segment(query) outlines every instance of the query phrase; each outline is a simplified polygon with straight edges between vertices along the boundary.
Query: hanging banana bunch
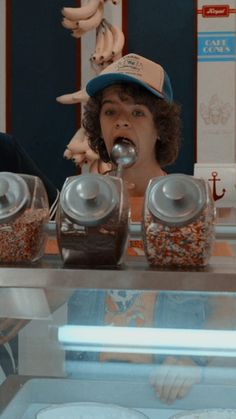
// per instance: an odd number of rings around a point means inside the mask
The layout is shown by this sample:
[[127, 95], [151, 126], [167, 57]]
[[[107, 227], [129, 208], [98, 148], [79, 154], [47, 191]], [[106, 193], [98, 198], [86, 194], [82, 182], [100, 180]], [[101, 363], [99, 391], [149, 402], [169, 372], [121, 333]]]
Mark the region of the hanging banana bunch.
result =
[[[71, 35], [75, 38], [80, 38], [89, 31], [96, 29], [96, 41], [95, 50], [91, 56], [90, 60], [91, 66], [95, 73], [97, 74], [108, 65], [121, 57], [125, 41], [124, 35], [122, 31], [119, 27], [108, 22], [104, 17], [104, 3], [108, 2], [108, 0], [88, 0], [85, 4], [80, 7], [64, 7], [62, 10], [63, 17], [62, 26], [71, 31]], [[109, 0], [115, 5], [119, 4], [121, 0]], [[74, 101], [72, 96], [67, 98], [72, 101], [67, 103], [78, 103], [78, 101]], [[67, 100], [66, 97], [61, 100]]]
[[[105, 64], [110, 61], [114, 61], [116, 56], [120, 54], [124, 45], [124, 35], [121, 29], [118, 27], [109, 23], [104, 17], [104, 3], [109, 1], [107, 0], [87, 0], [86, 4], [80, 7], [63, 7], [62, 12], [63, 17], [62, 24], [63, 27], [71, 31], [71, 35], [76, 38], [79, 38], [87, 32], [97, 28], [100, 26], [102, 27], [96, 31], [96, 51], [98, 43], [99, 48], [103, 50], [105, 56], [99, 59], [99, 66], [102, 62]], [[109, 0], [115, 5], [119, 4], [121, 0]], [[113, 42], [113, 49], [111, 52], [111, 45]], [[93, 60], [96, 65], [98, 60]], [[104, 44], [101, 39], [104, 37]]]
[[65, 151], [64, 152], [64, 157], [68, 159], [72, 159], [76, 165], [82, 166], [84, 164], [91, 160], [93, 161], [97, 159], [99, 159], [98, 158], [97, 154], [92, 151], [89, 146], [87, 137], [85, 131], [83, 127], [80, 127], [67, 145], [67, 147]]
[[80, 38], [84, 34], [89, 31], [95, 29], [100, 23], [103, 18], [104, 14], [104, 0], [89, 0], [86, 4], [80, 7], [74, 7], [76, 8], [69, 7], [65, 7], [61, 10], [64, 17], [62, 21], [62, 25], [67, 29], [71, 30], [71, 35], [76, 38]]
[[89, 145], [88, 138], [85, 131], [83, 127], [80, 127], [67, 145], [67, 147], [64, 153], [64, 157], [73, 161], [76, 166], [82, 168], [85, 163], [89, 166], [89, 171], [98, 173], [103, 174], [111, 170], [112, 167], [110, 163], [106, 163], [101, 160], [99, 155], [92, 150]]
[[121, 29], [117, 26], [110, 23], [104, 18], [99, 25], [96, 30], [96, 43], [95, 50], [91, 56], [90, 60], [92, 68], [98, 73], [108, 65], [121, 57], [125, 41], [124, 35]]
[[[91, 65], [96, 74], [97, 74], [108, 65], [121, 57], [125, 41], [125, 37], [122, 31], [119, 27], [108, 22], [104, 17], [104, 3], [108, 2], [109, 0], [87, 0], [87, 3], [80, 7], [64, 7], [62, 10], [63, 17], [62, 26], [71, 31], [71, 35], [76, 38], [79, 38], [87, 32], [96, 28], [96, 44], [95, 49], [90, 59]], [[86, 103], [89, 97], [84, 89], [79, 90], [79, 91], [63, 95], [56, 98], [59, 103], [68, 104]], [[119, 4], [121, 0], [110, 0], [115, 5]]]

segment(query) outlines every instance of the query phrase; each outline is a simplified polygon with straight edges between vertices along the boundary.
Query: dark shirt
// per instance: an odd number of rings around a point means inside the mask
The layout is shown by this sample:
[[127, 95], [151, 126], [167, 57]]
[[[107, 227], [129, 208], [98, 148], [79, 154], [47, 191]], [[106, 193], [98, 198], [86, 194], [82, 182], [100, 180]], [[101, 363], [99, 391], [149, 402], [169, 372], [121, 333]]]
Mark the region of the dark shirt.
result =
[[48, 178], [40, 170], [31, 158], [17, 140], [13, 136], [0, 132], [0, 171], [1, 171], [25, 174], [37, 176], [41, 179], [44, 185], [47, 192], [49, 203], [50, 208], [54, 207], [58, 197], [58, 190]]

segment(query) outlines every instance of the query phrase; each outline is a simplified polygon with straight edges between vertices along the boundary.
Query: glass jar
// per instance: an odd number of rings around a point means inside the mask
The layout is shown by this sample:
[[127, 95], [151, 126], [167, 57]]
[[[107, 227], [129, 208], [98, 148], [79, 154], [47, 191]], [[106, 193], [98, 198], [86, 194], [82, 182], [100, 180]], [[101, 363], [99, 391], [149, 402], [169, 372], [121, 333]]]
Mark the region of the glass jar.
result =
[[17, 174], [9, 172], [0, 172], [0, 263], [8, 264], [26, 262], [34, 262], [40, 258], [44, 252], [44, 247], [46, 239], [46, 232], [45, 225], [49, 219], [49, 206], [47, 194], [44, 186], [40, 178], [34, 176], [22, 174]]
[[172, 174], [166, 176], [154, 178], [149, 183], [145, 195], [142, 223], [142, 231], [145, 254], [148, 261], [151, 266], [171, 266], [178, 267], [205, 266], [208, 262], [211, 255], [214, 241], [214, 228], [215, 210], [214, 203], [208, 183], [204, 180], [195, 178], [191, 176], [179, 174]]
[[61, 191], [59, 205], [56, 219], [57, 231], [57, 237], [61, 255], [64, 264], [71, 264], [83, 267], [97, 267], [116, 266], [121, 264], [126, 247], [128, 236], [128, 225], [129, 209], [127, 192], [122, 180], [115, 177], [88, 173], [72, 177], [67, 178]]

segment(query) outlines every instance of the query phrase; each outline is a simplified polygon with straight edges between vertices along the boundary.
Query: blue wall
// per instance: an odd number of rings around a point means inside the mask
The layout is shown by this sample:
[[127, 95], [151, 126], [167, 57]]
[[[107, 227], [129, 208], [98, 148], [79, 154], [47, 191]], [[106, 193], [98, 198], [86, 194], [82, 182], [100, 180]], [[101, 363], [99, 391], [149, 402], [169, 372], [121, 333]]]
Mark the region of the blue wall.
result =
[[76, 56], [78, 49], [78, 43], [71, 36], [68, 30], [64, 29], [61, 24], [61, 7], [68, 5], [75, 6], [77, 1], [57, 0], [9, 0], [11, 9], [11, 29], [10, 33], [11, 69], [11, 133], [16, 136], [38, 165], [60, 189], [66, 177], [75, 173], [75, 167], [73, 163], [64, 159], [63, 154], [67, 144], [76, 130], [76, 106], [69, 106], [61, 105], [56, 102], [56, 96], [78, 90], [76, 84]]
[[169, 172], [180, 172], [188, 174], [192, 174], [193, 170], [195, 143], [195, 90], [196, 66], [195, 37], [194, 29], [195, 25], [194, 12], [194, 0], [148, 0], [144, 2], [143, 0], [127, 0], [128, 14], [128, 52], [134, 52], [145, 56], [150, 59], [161, 63], [170, 76], [174, 93], [174, 99], [182, 104], [183, 139], [181, 152], [178, 160], [176, 164], [167, 168]]

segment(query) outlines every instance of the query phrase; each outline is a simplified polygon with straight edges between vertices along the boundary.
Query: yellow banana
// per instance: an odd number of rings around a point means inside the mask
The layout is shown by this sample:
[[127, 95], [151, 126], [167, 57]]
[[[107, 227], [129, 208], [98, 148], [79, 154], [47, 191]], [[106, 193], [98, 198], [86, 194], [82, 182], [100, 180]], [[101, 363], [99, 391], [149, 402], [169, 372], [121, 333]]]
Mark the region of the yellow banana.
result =
[[78, 23], [77, 21], [73, 21], [68, 19], [64, 17], [61, 23], [62, 23], [62, 26], [67, 29], [73, 30], [78, 28]]
[[76, 164], [74, 165], [82, 167], [84, 163], [86, 163], [85, 157], [85, 153], [75, 153], [74, 155], [73, 153], [71, 160]]
[[106, 62], [108, 61], [112, 58], [113, 46], [113, 35], [110, 28], [111, 25], [104, 19], [103, 21], [104, 31], [104, 43], [103, 48], [100, 59], [102, 62]]
[[92, 162], [89, 168], [89, 172], [92, 173], [99, 173], [98, 167], [99, 161], [100, 160], [96, 160]]
[[109, 163], [107, 163], [103, 162], [100, 158], [96, 160], [95, 160], [90, 164], [89, 171], [90, 173], [94, 173], [105, 174], [111, 171], [112, 169], [112, 165]]
[[73, 155], [73, 154], [67, 147], [63, 154], [63, 156], [67, 159], [71, 159]]
[[88, 144], [88, 147], [86, 151], [86, 158], [87, 162], [92, 162], [98, 159], [99, 159], [99, 155], [90, 148]]
[[125, 38], [124, 34], [122, 31], [118, 26], [114, 25], [110, 25], [110, 29], [113, 36], [113, 40], [112, 55], [115, 56], [122, 52], [123, 46], [124, 48]]
[[81, 20], [79, 20], [79, 27], [81, 30], [88, 31], [98, 27], [103, 17], [104, 7], [104, 6], [103, 2], [100, 2], [98, 7], [96, 11], [92, 16], [87, 19]]
[[92, 69], [97, 76], [101, 71], [103, 68], [102, 63], [97, 63], [94, 61], [93, 60], [91, 56], [90, 60], [90, 64]]
[[97, 173], [104, 174], [112, 170], [112, 166], [110, 163], [106, 163], [101, 160], [99, 155], [90, 148], [88, 138], [85, 131], [83, 127], [80, 127], [72, 138], [68, 144], [66, 149], [63, 155], [65, 158], [70, 159], [74, 162], [76, 166], [82, 167], [84, 164], [88, 164], [89, 168], [89, 172], [93, 173]]
[[87, 4], [81, 7], [77, 7], [73, 8], [69, 7], [64, 7], [62, 10], [62, 14], [67, 18], [71, 20], [76, 21], [83, 19], [87, 19], [91, 17], [96, 11], [101, 1], [102, 0], [88, 0]]
[[75, 38], [79, 38], [84, 35], [87, 31], [80, 29], [82, 28], [78, 28], [73, 30], [72, 29], [71, 36]]
[[70, 104], [83, 103], [87, 101], [89, 97], [89, 95], [87, 94], [85, 89], [82, 89], [78, 91], [70, 94], [66, 94], [58, 97], [56, 98], [57, 102], [61, 103], [62, 104]]
[[73, 154], [84, 154], [87, 150], [89, 148], [87, 136], [85, 135], [85, 131], [83, 127], [80, 127], [76, 132], [70, 141], [67, 145], [67, 149]]
[[99, 155], [92, 150], [89, 145], [89, 141], [86, 133], [83, 127], [80, 127], [72, 138], [68, 144], [66, 149], [63, 154], [65, 158], [73, 160], [76, 165], [83, 166], [83, 164], [87, 164], [91, 165], [95, 161], [99, 159]]
[[89, 99], [89, 95], [87, 94], [86, 89], [82, 89], [72, 94], [72, 98], [74, 101], [81, 102], [85, 102]]
[[119, 4], [120, 2], [120, 0], [111, 0], [111, 2], [115, 5]]
[[105, 174], [111, 171], [112, 169], [112, 165], [111, 163], [107, 163], [103, 162], [100, 158], [98, 161], [98, 173], [103, 174]]
[[118, 60], [122, 57], [122, 52], [119, 52], [119, 53], [113, 56], [112, 61], [113, 62], [117, 61]]
[[96, 44], [94, 53], [92, 55], [91, 59], [93, 63], [99, 64], [101, 58], [102, 52], [104, 48], [104, 29], [102, 24], [101, 24], [97, 27], [96, 34]]

